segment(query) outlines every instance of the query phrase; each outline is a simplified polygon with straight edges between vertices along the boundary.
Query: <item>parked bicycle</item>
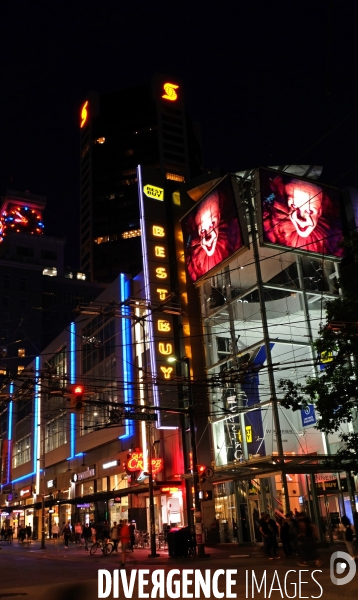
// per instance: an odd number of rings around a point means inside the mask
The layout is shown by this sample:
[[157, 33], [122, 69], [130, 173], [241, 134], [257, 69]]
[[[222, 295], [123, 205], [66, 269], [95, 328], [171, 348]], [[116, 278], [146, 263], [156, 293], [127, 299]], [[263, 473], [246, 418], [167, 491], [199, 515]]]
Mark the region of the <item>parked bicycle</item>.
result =
[[91, 555], [96, 554], [97, 550], [101, 550], [104, 555], [108, 555], [112, 553], [113, 551], [113, 544], [110, 542], [105, 541], [101, 540], [97, 540], [91, 547], [90, 549], [90, 553]]

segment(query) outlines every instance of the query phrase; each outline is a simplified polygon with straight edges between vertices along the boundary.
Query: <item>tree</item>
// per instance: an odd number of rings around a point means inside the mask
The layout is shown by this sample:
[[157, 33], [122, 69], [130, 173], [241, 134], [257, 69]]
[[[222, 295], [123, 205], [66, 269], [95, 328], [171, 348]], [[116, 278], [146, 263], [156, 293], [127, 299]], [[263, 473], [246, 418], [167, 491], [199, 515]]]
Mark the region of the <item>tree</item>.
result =
[[[300, 409], [310, 404], [314, 404], [320, 416], [315, 428], [328, 434], [339, 431], [340, 426], [344, 423], [358, 423], [358, 267], [358, 235], [355, 234], [345, 245], [348, 249], [348, 253], [355, 259], [342, 267], [340, 283], [343, 291], [343, 296], [326, 303], [326, 322], [321, 324], [318, 338], [314, 344], [319, 358], [329, 359], [320, 375], [316, 377], [307, 377], [305, 384], [297, 384], [287, 379], [280, 380], [279, 387], [283, 392], [284, 396], [281, 402], [282, 406], [296, 410]], [[358, 456], [358, 427], [357, 432], [341, 433], [342, 448], [338, 452], [336, 456], [338, 462]]]

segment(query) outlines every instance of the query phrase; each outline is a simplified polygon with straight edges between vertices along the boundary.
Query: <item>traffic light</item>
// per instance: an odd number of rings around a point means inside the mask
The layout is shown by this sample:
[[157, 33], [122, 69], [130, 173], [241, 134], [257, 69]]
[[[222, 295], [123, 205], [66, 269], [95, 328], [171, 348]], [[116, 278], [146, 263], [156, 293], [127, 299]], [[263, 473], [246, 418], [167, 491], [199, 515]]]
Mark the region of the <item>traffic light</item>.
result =
[[206, 466], [202, 465], [198, 465], [198, 471], [199, 479], [200, 483], [202, 483], [206, 481], [205, 470], [206, 472]]
[[199, 500], [202, 501], [207, 501], [212, 500], [213, 494], [211, 490], [199, 490]]
[[71, 409], [75, 411], [76, 412], [82, 412], [84, 408], [84, 403], [83, 399], [84, 391], [84, 387], [81, 385], [77, 384], [72, 386], [70, 392]]

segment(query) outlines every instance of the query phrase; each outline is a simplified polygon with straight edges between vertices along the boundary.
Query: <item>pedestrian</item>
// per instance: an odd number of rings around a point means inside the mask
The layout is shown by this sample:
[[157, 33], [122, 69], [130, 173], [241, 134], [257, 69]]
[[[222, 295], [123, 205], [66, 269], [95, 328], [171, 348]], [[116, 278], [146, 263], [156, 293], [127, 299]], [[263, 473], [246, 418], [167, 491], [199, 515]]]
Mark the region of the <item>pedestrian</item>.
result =
[[298, 522], [296, 518], [295, 519], [292, 512], [287, 512], [286, 517], [289, 526], [289, 530], [290, 544], [291, 548], [295, 553], [297, 555], [299, 554], [298, 535]]
[[88, 544], [92, 537], [92, 532], [90, 527], [88, 523], [86, 523], [83, 530], [83, 535], [85, 546], [85, 550], [88, 551]]
[[118, 552], [119, 534], [119, 529], [117, 525], [117, 522], [114, 522], [110, 532], [112, 541], [113, 543], [113, 552]]
[[12, 544], [13, 540], [13, 527], [11, 526], [10, 525], [7, 529], [6, 533], [6, 537], [8, 544]]
[[75, 542], [76, 546], [79, 545], [82, 547], [82, 527], [80, 523], [78, 521], [75, 525]]
[[59, 533], [60, 529], [58, 524], [54, 523], [52, 526], [52, 532], [53, 544], [55, 545], [57, 544], [57, 540], [59, 536]]
[[135, 536], [135, 525], [133, 522], [129, 525], [130, 537], [130, 548], [132, 552], [134, 552]]
[[29, 523], [26, 527], [26, 538], [28, 542], [31, 542], [32, 530], [31, 526]]
[[23, 524], [22, 526], [21, 524], [18, 534], [19, 543], [23, 544], [26, 538], [26, 530]]
[[69, 541], [71, 537], [71, 528], [69, 524], [69, 523], [65, 524], [64, 525], [62, 533], [62, 534], [64, 538], [65, 549], [68, 549]]
[[106, 520], [103, 524], [103, 539], [106, 543], [109, 541], [110, 537], [110, 525]]
[[348, 552], [352, 559], [358, 558], [355, 551], [354, 546], [354, 542], [355, 532], [354, 528], [351, 523], [349, 518], [346, 516], [342, 516], [341, 521], [343, 528], [343, 538]]
[[128, 550], [130, 541], [130, 530], [126, 519], [123, 519], [122, 524], [120, 531], [121, 548], [122, 554], [122, 561], [120, 567], [125, 567], [126, 555], [126, 551]]
[[292, 556], [292, 550], [290, 542], [290, 530], [289, 523], [287, 519], [284, 519], [281, 525], [280, 533], [280, 537], [284, 553], [287, 558]]
[[277, 540], [275, 545], [275, 533], [274, 529], [270, 523], [271, 519], [268, 513], [265, 517], [261, 516], [260, 522], [260, 526], [259, 530], [262, 536], [263, 541], [264, 545], [264, 550], [269, 559], [270, 560], [277, 559], [281, 558], [277, 554], [276, 548]]
[[97, 539], [97, 531], [96, 527], [94, 523], [92, 523], [90, 527], [91, 530], [92, 542], [95, 543]]
[[298, 537], [300, 552], [300, 559], [299, 566], [321, 566], [322, 562], [319, 557], [317, 547], [318, 531], [316, 525], [312, 523], [310, 518], [303, 513], [302, 513], [298, 521]]

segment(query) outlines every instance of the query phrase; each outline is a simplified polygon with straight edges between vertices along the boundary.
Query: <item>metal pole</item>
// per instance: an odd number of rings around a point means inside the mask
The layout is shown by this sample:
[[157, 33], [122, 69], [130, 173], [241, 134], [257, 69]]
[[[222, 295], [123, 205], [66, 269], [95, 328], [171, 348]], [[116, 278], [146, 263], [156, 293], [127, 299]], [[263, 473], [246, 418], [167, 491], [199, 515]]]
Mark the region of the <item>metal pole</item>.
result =
[[156, 552], [156, 545], [155, 522], [154, 497], [153, 477], [152, 468], [152, 447], [151, 430], [151, 426], [148, 422], [148, 452], [149, 472], [149, 502], [150, 524], [150, 543], [151, 553], [147, 556], [152, 558], [161, 556]]
[[[274, 425], [276, 432], [276, 440], [278, 455], [278, 463], [284, 464], [283, 454], [284, 455], [279, 416], [278, 405], [273, 369], [268, 324], [265, 305], [263, 283], [260, 264], [260, 256], [256, 234], [257, 232], [253, 211], [251, 194], [248, 192], [248, 202], [252, 236], [253, 253], [255, 266], [258, 293], [264, 339], [264, 343], [266, 354], [266, 360], [270, 391], [272, 403], [272, 409]], [[290, 508], [288, 487], [285, 470], [281, 470], [285, 504], [285, 512], [289, 512]]]
[[190, 365], [189, 358], [186, 357], [182, 360], [186, 363], [188, 372], [188, 404], [190, 436], [191, 448], [193, 460], [193, 472], [194, 494], [195, 520], [195, 524], [196, 542], [198, 550], [198, 556], [205, 556], [205, 550], [203, 540], [203, 532], [201, 506], [199, 496], [199, 487], [200, 483], [199, 478], [196, 440], [194, 414], [194, 410], [190, 372]]

